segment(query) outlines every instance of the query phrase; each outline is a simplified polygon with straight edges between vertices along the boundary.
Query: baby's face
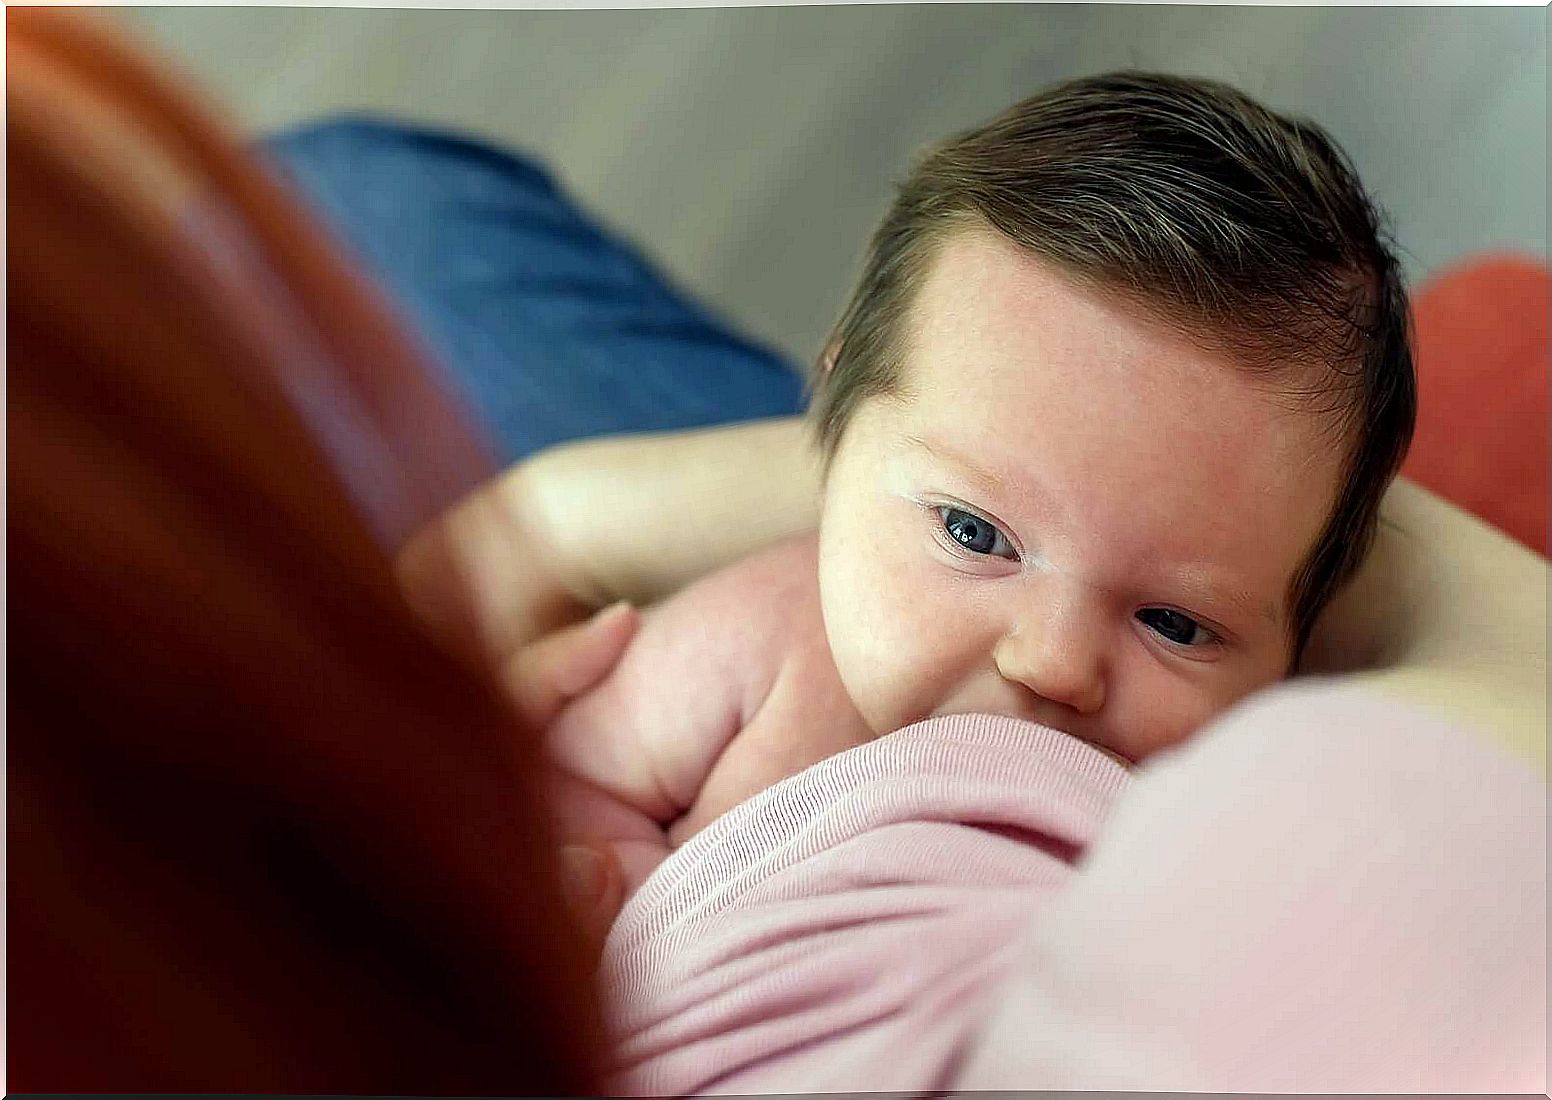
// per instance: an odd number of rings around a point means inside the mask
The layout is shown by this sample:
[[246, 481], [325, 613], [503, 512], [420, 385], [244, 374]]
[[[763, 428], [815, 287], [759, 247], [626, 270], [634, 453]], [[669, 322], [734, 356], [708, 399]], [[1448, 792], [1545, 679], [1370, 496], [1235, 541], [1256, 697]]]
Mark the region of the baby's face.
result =
[[1340, 474], [1340, 457], [1313, 415], [1295, 410], [1229, 360], [1206, 353], [1163, 326], [1080, 288], [991, 232], [959, 233], [944, 244], [915, 304], [899, 394], [864, 402], [847, 427], [830, 468], [820, 538], [820, 579], [827, 633], [842, 680], [871, 728], [883, 733], [933, 715], [970, 712], [1005, 714], [1053, 726], [1134, 761], [1180, 740], [1233, 701], [1283, 675], [1291, 655], [1287, 588], [1328, 516]]

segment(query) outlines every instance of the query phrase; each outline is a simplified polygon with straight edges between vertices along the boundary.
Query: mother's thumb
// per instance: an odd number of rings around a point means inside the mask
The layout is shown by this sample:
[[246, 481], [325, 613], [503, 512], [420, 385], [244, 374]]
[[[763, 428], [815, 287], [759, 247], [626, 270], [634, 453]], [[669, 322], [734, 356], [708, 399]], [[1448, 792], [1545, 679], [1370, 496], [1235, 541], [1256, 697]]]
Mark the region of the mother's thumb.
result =
[[615, 667], [636, 629], [640, 617], [631, 605], [622, 601], [604, 609], [585, 622], [553, 632], [519, 651], [506, 670], [507, 685], [522, 714], [531, 723], [542, 728], [571, 699], [595, 686]]

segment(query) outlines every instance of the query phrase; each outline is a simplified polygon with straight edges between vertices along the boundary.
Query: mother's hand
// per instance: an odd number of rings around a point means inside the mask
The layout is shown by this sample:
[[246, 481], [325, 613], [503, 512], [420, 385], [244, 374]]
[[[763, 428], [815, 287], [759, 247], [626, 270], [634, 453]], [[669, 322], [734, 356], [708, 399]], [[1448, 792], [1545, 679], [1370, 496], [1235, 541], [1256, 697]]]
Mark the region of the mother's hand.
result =
[[[592, 615], [552, 544], [534, 534], [510, 474], [479, 489], [416, 535], [398, 556], [397, 573], [406, 598], [449, 649], [494, 675], [529, 731], [542, 731], [569, 700], [590, 690], [613, 670], [639, 626], [639, 614], [623, 601]], [[625, 895], [625, 873], [611, 844], [569, 843], [559, 853], [566, 900], [596, 955]]]
[[415, 535], [399, 553], [395, 567], [406, 598], [446, 645], [484, 667], [505, 670], [525, 645], [550, 632], [582, 621], [598, 604], [585, 598], [562, 555], [531, 520], [531, 511], [515, 490], [519, 467], [485, 483]]
[[[518, 650], [504, 671], [503, 681], [522, 716], [532, 729], [543, 730], [570, 700], [594, 687], [613, 670], [639, 627], [639, 613], [627, 603], [617, 603], [582, 622], [554, 632]], [[612, 843], [568, 842], [560, 851], [562, 882], [565, 897], [596, 959], [603, 941], [625, 899], [626, 874]]]

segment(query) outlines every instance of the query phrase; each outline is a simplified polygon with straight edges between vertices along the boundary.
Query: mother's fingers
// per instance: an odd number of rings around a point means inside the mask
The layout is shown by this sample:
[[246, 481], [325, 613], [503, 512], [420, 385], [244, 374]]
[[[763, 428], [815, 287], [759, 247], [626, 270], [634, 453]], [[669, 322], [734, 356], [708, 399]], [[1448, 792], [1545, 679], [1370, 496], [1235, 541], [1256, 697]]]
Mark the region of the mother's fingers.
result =
[[585, 622], [558, 630], [521, 649], [504, 670], [504, 682], [524, 718], [535, 727], [545, 727], [567, 702], [598, 684], [616, 665], [639, 625], [639, 615], [630, 604], [621, 602], [604, 609]]

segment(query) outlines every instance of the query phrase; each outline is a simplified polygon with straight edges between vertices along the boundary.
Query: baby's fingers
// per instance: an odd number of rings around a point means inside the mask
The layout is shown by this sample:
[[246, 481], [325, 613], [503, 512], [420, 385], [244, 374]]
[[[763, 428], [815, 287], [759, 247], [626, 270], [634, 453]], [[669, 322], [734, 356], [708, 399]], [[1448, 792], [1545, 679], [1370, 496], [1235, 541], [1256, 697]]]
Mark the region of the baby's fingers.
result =
[[568, 701], [598, 684], [617, 664], [639, 625], [639, 615], [630, 604], [621, 602], [604, 609], [585, 622], [553, 632], [520, 650], [506, 667], [504, 680], [523, 717], [535, 727], [544, 728]]

